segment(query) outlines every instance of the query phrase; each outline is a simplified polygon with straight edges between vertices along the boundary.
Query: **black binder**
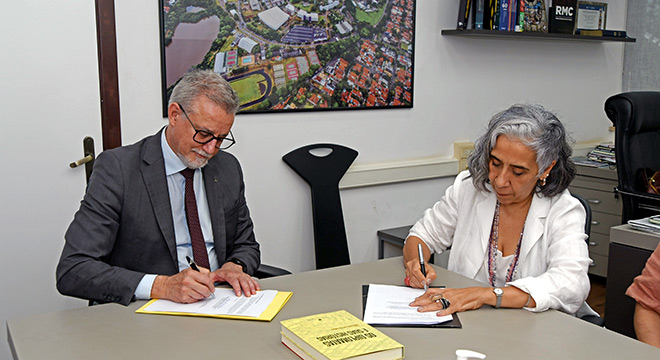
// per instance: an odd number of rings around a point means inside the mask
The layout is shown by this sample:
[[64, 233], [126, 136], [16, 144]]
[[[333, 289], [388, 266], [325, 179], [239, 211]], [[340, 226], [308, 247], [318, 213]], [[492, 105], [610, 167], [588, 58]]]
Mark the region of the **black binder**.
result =
[[[452, 314], [453, 320], [442, 323], [434, 324], [368, 324], [374, 327], [421, 327], [444, 328], [462, 328], [462, 325], [456, 313]], [[367, 300], [369, 285], [362, 285], [363, 314], [363, 319]], [[445, 286], [432, 286], [440, 288]]]

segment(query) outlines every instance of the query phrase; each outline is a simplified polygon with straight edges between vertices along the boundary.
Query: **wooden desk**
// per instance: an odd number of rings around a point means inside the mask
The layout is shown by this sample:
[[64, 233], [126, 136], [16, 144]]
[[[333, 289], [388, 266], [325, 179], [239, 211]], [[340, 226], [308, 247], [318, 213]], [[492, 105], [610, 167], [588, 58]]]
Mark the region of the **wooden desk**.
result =
[[[402, 284], [404, 275], [401, 256], [378, 261], [307, 272], [261, 280], [261, 288], [293, 291], [293, 296], [271, 323], [193, 317], [137, 314], [133, 312], [145, 302], [134, 303], [127, 307], [110, 304], [36, 315], [6, 321], [9, 344], [16, 359], [192, 359], [273, 359], [296, 360], [297, 356], [280, 343], [280, 320], [343, 309], [361, 318], [362, 312], [361, 285], [369, 283]], [[490, 359], [582, 359], [615, 358], [660, 359], [660, 350], [555, 310], [537, 314], [520, 309], [497, 309], [487, 306], [481, 309], [459, 314], [463, 329], [421, 328], [396, 328], [382, 327], [378, 329], [405, 345], [406, 359], [455, 359], [455, 350], [461, 348], [484, 352]], [[438, 276], [436, 284], [456, 287], [480, 285], [474, 281], [435, 266]]]

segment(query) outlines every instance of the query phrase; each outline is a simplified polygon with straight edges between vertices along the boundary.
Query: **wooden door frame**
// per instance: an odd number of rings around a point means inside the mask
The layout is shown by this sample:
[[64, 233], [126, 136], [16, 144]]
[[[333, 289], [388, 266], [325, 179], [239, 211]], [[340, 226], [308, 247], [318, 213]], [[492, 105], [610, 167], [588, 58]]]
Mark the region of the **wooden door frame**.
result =
[[114, 0], [95, 0], [95, 7], [96, 13], [98, 58], [100, 93], [101, 119], [103, 148], [105, 150], [121, 146], [121, 128], [118, 78], [117, 55]]

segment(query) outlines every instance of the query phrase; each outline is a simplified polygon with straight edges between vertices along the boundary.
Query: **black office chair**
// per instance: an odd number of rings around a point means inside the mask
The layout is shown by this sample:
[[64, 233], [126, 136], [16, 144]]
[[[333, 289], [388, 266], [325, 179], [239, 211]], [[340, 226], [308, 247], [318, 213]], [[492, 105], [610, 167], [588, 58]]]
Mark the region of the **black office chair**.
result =
[[579, 200], [582, 205], [585, 209], [586, 215], [585, 229], [585, 233], [587, 236], [587, 243], [589, 242], [590, 232], [592, 221], [592, 211], [590, 206], [588, 202], [581, 196], [577, 194], [572, 193], [570, 194], [578, 200]]
[[660, 196], [647, 193], [643, 179], [642, 172], [647, 168], [660, 171], [660, 92], [649, 92], [629, 92], [615, 95], [607, 99], [604, 106], [606, 114], [615, 127], [615, 155], [617, 164], [618, 184], [617, 191], [621, 194], [623, 203], [622, 224], [631, 219], [639, 219], [660, 213]]
[[[592, 221], [592, 211], [590, 206], [588, 202], [584, 198], [577, 194], [571, 193], [572, 196], [579, 200], [584, 208], [586, 213], [585, 226], [585, 233], [587, 236], [586, 241], [589, 245], [590, 232]], [[596, 325], [603, 327], [605, 323], [604, 319], [597, 315], [583, 315], [581, 319]]]
[[[359, 153], [354, 150], [337, 144], [312, 144], [293, 150], [282, 157], [283, 161], [288, 165], [310, 185], [312, 196], [315, 254], [316, 268], [320, 269], [350, 264], [348, 246], [339, 190], [338, 183]], [[322, 151], [326, 154], [318, 154]]]
[[276, 267], [269, 265], [264, 264], [260, 264], [257, 270], [253, 275], [255, 277], [259, 279], [269, 278], [272, 277], [284, 275], [291, 274], [291, 272], [285, 269]]

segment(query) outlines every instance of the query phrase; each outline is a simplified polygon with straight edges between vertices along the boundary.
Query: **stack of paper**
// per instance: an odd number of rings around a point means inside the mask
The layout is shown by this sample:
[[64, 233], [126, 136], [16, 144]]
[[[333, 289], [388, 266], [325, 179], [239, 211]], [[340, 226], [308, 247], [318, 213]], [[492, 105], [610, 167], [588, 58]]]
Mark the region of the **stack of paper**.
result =
[[416, 307], [411, 307], [409, 304], [424, 293], [424, 289], [418, 289], [405, 286], [370, 284], [364, 314], [364, 321], [369, 324], [376, 325], [381, 325], [385, 324], [390, 325], [411, 325], [415, 324], [422, 325], [438, 324], [448, 322], [453, 320], [453, 315], [437, 316], [437, 311], [423, 312], [419, 312]]
[[154, 299], [148, 302], [136, 311], [137, 313], [175, 315], [200, 316], [233, 319], [267, 321], [271, 321], [282, 308], [292, 295], [291, 292], [271, 290], [263, 290], [250, 297], [242, 296], [236, 296], [233, 289], [227, 288], [216, 288], [214, 296], [194, 303], [184, 304], [162, 299]]
[[608, 167], [610, 165], [607, 163], [588, 159], [586, 156], [579, 156], [571, 158], [576, 165], [579, 165], [596, 168]]
[[655, 233], [660, 234], [660, 224], [655, 223], [650, 221], [651, 218], [657, 219], [660, 216], [654, 216], [641, 219], [633, 220], [629, 220], [628, 222], [634, 229], [651, 232]]
[[593, 161], [606, 163], [607, 164], [616, 164], [615, 156], [614, 151], [615, 153], [615, 146], [611, 144], [600, 144], [593, 149], [587, 156], [588, 159]]

